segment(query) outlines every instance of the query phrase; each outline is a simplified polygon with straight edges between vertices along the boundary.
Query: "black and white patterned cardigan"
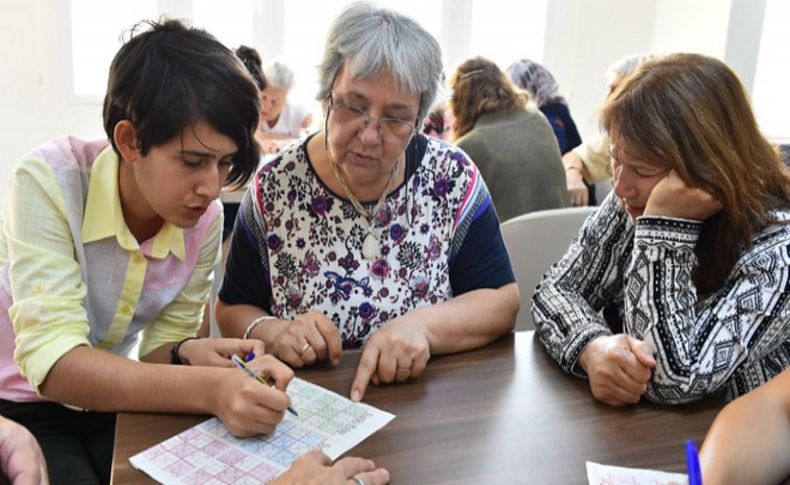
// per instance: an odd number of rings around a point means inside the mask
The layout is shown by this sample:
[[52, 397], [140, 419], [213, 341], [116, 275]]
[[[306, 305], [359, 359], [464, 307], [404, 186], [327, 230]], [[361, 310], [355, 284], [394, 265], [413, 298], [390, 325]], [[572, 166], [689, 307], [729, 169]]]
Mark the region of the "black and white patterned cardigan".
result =
[[[577, 361], [587, 344], [595, 337], [614, 333], [601, 315], [603, 307], [615, 307], [620, 314], [624, 332], [636, 338], [652, 342], [657, 350], [657, 364], [645, 396], [655, 402], [672, 404], [693, 401], [714, 393], [732, 399], [762, 384], [790, 365], [790, 224], [772, 224], [754, 237], [752, 247], [743, 253], [720, 290], [700, 299], [691, 280], [691, 272], [697, 261], [694, 250], [702, 226], [701, 222], [663, 217], [640, 217], [634, 224], [620, 206], [614, 194], [610, 194], [598, 211], [590, 216], [562, 259], [547, 272], [534, 295], [532, 310], [539, 338], [549, 353], [570, 374], [586, 377]], [[777, 221], [790, 221], [790, 210], [774, 212]]]

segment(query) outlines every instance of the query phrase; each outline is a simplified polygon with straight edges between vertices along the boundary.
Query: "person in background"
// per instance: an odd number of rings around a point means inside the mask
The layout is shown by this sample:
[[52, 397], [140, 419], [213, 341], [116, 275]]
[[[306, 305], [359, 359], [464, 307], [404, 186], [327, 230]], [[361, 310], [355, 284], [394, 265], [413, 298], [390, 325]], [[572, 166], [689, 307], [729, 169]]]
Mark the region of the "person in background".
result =
[[511, 64], [506, 70], [508, 75], [515, 86], [527, 92], [532, 100], [548, 120], [555, 134], [562, 155], [581, 144], [581, 139], [574, 121], [570, 113], [567, 100], [559, 94], [559, 87], [552, 73], [541, 64], [525, 58]]
[[[562, 160], [566, 173], [567, 188], [571, 204], [575, 206], [584, 206], [595, 203], [590, 197], [588, 186], [604, 180], [611, 177], [609, 151], [609, 140], [605, 133], [601, 133], [563, 155]], [[620, 59], [612, 64], [606, 71], [607, 96], [611, 95], [620, 83], [644, 61], [650, 59], [651, 55], [639, 54], [633, 54]]]
[[[39, 440], [53, 483], [109, 483], [116, 411], [210, 414], [218, 416], [234, 435], [245, 436], [271, 432], [290, 402], [284, 391], [294, 372], [271, 356], [264, 356], [261, 342], [232, 339], [195, 339], [219, 255], [222, 223], [218, 194], [225, 183], [244, 183], [255, 171], [260, 156], [254, 136], [259, 117], [259, 92], [235, 54], [206, 32], [172, 21], [139, 23], [112, 61], [103, 112], [106, 140], [85, 141], [74, 137], [59, 138], [32, 151], [16, 166], [2, 216], [0, 250], [0, 414], [25, 426]], [[275, 379], [277, 388], [263, 386], [230, 363], [231, 354], [258, 354], [249, 365]], [[139, 362], [126, 357], [139, 343]]]
[[448, 142], [451, 133], [452, 119], [452, 115], [448, 106], [449, 95], [445, 86], [446, 79], [444, 71], [441, 76], [441, 83], [436, 98], [423, 122], [422, 133]]
[[[242, 45], [236, 49], [235, 54], [242, 62], [258, 88], [263, 99], [263, 93], [267, 87], [267, 82], [262, 70], [262, 61], [256, 49]], [[223, 202], [224, 223], [222, 237], [223, 243], [229, 240], [232, 233], [239, 207], [239, 203], [227, 202]], [[262, 112], [259, 126], [264, 121]], [[223, 247], [225, 254], [227, 250]]]
[[450, 78], [450, 87], [454, 93], [449, 103], [453, 116], [453, 142], [475, 161], [489, 187], [499, 215], [503, 221], [528, 212], [567, 206], [564, 175], [559, 150], [550, 125], [538, 110], [528, 105], [528, 94], [515, 88], [507, 76], [491, 61], [482, 57], [475, 57], [460, 64]]
[[718, 414], [707, 435], [700, 451], [700, 461], [704, 485], [745, 484], [775, 484], [786, 483], [790, 477], [790, 368], [761, 386], [730, 403]]
[[488, 190], [473, 162], [458, 148], [418, 132], [438, 87], [442, 67], [439, 43], [413, 20], [396, 12], [357, 2], [343, 11], [330, 27], [320, 69], [319, 98], [325, 109], [325, 130], [287, 148], [259, 171], [241, 206], [217, 306], [217, 321], [224, 335], [261, 340], [273, 354], [295, 368], [323, 361], [339, 362], [342, 350], [364, 347], [351, 390], [351, 400], [361, 400], [369, 383], [386, 384], [414, 379], [423, 372], [431, 356], [478, 348], [511, 331], [519, 304], [519, 294]]
[[[614, 406], [635, 403], [643, 396], [657, 403], [673, 404], [697, 400], [714, 394], [731, 400], [759, 386], [790, 365], [790, 175], [772, 146], [760, 133], [745, 90], [732, 70], [719, 60], [697, 54], [676, 54], [645, 62], [610, 95], [602, 110], [602, 126], [608, 135], [615, 187], [596, 213], [590, 216], [563, 258], [546, 273], [532, 300], [537, 334], [550, 355], [570, 374], [587, 378], [594, 398]], [[605, 307], [614, 307], [618, 313], [606, 320], [598, 313]]]
[[272, 154], [279, 152], [286, 145], [304, 136], [313, 123], [312, 114], [308, 106], [289, 97], [289, 93], [294, 84], [294, 73], [292, 69], [281, 61], [274, 61], [264, 65], [263, 74], [267, 84], [261, 95], [261, 122], [256, 136], [262, 148], [263, 153]]
[[24, 427], [0, 415], [0, 472], [14, 485], [45, 485], [49, 483], [46, 464], [41, 450], [34, 436]]

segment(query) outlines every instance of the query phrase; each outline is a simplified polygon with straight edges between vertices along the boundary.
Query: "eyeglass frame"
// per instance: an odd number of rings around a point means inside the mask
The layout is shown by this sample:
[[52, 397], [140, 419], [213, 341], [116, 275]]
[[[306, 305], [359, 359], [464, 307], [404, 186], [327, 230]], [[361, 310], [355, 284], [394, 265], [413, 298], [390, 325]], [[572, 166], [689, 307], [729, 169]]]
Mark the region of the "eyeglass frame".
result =
[[[420, 119], [416, 118], [413, 123], [401, 118], [389, 117], [376, 118], [372, 116], [366, 111], [348, 104], [344, 102], [335, 100], [333, 94], [328, 95], [328, 104], [325, 122], [325, 126], [328, 126], [328, 122], [329, 116], [332, 111], [335, 103], [353, 112], [358, 112], [363, 119], [360, 130], [364, 130], [371, 122], [375, 120], [377, 127], [377, 132], [382, 141], [402, 141], [398, 140], [389, 139], [384, 136], [384, 127], [383, 123], [386, 121], [395, 121], [410, 127], [411, 130], [409, 136], [403, 139], [410, 140], [418, 131], [417, 125]], [[342, 125], [344, 123], [338, 122]]]

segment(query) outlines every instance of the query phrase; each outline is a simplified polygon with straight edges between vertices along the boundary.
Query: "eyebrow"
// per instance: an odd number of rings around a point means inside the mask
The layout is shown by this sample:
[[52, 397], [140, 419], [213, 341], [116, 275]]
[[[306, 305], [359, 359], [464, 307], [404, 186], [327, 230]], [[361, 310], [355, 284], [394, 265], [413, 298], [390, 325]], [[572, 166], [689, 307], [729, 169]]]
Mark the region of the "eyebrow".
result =
[[[405, 110], [410, 112], [410, 113], [414, 111], [413, 107], [407, 103], [397, 102], [386, 104], [385, 109]], [[345, 98], [351, 97], [357, 100], [362, 100], [367, 101], [369, 100], [366, 96], [361, 93], [357, 91], [352, 90], [345, 93], [338, 92], [339, 95]]]
[[215, 157], [222, 158], [230, 156], [235, 156], [239, 152], [234, 152], [222, 155], [214, 151], [187, 150], [180, 150], [179, 153], [181, 156], [186, 155], [200, 157]]

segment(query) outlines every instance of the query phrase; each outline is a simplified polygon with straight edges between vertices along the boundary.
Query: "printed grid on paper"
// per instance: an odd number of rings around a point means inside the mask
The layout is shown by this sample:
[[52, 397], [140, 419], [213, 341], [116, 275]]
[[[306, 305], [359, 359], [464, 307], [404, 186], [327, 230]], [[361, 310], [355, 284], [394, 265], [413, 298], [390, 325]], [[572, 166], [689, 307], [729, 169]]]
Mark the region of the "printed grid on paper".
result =
[[[170, 483], [199, 484], [249, 484], [266, 482], [272, 479], [293, 461], [311, 449], [324, 448], [327, 440], [332, 436], [341, 436], [350, 432], [372, 415], [367, 406], [353, 402], [345, 398], [299, 379], [294, 379], [288, 387], [288, 393], [292, 401], [292, 406], [299, 413], [299, 417], [288, 414], [271, 435], [242, 439], [234, 437], [216, 417], [183, 432], [147, 450], [132, 458], [132, 464], [156, 478]], [[161, 469], [154, 470], [145, 465]]]

